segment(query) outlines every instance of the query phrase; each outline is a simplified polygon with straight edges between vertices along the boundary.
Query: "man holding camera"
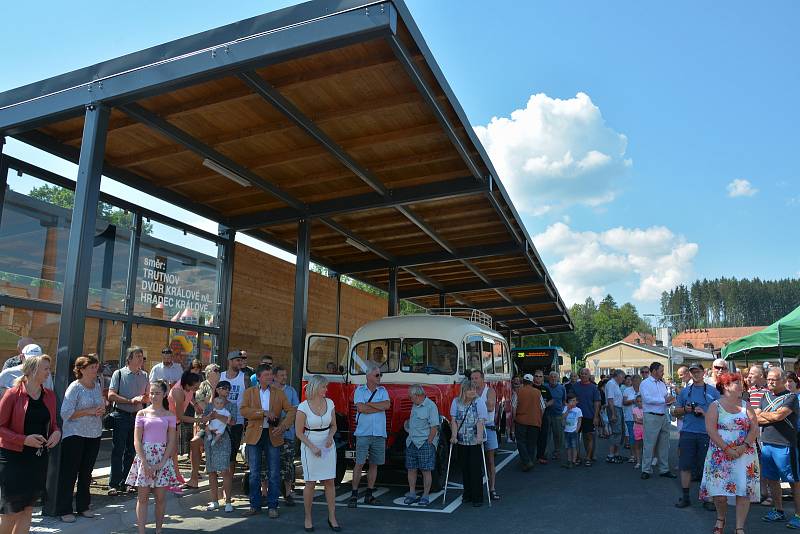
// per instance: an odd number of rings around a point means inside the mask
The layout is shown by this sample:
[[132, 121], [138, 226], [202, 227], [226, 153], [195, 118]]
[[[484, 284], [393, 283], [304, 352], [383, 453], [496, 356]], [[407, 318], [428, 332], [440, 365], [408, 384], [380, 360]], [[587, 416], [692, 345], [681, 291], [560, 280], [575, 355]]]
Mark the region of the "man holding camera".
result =
[[[705, 419], [705, 413], [712, 402], [721, 397], [716, 388], [705, 383], [703, 366], [699, 363], [695, 363], [689, 366], [689, 371], [692, 376], [692, 381], [679, 394], [673, 414], [683, 418], [683, 423], [679, 439], [679, 465], [682, 490], [682, 496], [676, 504], [677, 508], [684, 508], [690, 506], [689, 489], [693, 473], [702, 472], [702, 468], [709, 445], [709, 437], [706, 430]], [[713, 504], [709, 503], [711, 510], [714, 510]]]

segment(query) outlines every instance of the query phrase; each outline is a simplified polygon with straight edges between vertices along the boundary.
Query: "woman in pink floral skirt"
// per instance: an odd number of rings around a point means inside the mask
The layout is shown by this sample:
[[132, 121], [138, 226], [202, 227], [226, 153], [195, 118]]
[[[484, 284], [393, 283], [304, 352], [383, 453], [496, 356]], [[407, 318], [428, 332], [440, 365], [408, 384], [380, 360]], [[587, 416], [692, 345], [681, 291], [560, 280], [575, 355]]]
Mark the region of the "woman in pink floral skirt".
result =
[[149, 407], [139, 411], [135, 419], [134, 443], [136, 455], [126, 482], [128, 486], [138, 486], [138, 497], [136, 509], [139, 534], [144, 534], [147, 521], [148, 502], [151, 489], [155, 500], [155, 513], [156, 533], [161, 533], [165, 511], [165, 498], [166, 488], [178, 485], [178, 481], [171, 457], [176, 445], [176, 417], [168, 411], [167, 393], [168, 389], [166, 382], [159, 380], [150, 384], [150, 398], [152, 403]]
[[700, 490], [700, 499], [704, 500], [712, 496], [718, 516], [712, 533], [721, 534], [724, 530], [726, 513], [729, 499], [735, 499], [736, 511], [736, 534], [744, 534], [744, 526], [751, 502], [760, 502], [760, 466], [754, 445], [758, 437], [758, 426], [756, 416], [749, 403], [742, 400], [742, 379], [738, 373], [725, 373], [718, 378], [716, 386], [722, 395], [719, 400], [710, 405], [706, 415], [706, 429], [710, 438], [710, 444], [706, 458]]

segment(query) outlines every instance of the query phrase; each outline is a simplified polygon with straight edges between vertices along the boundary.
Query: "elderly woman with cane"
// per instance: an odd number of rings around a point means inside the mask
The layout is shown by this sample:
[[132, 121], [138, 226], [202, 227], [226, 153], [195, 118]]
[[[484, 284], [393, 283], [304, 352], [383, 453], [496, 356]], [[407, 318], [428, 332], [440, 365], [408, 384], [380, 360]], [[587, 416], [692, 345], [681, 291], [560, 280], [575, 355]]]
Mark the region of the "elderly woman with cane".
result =
[[460, 395], [452, 401], [450, 413], [452, 418], [451, 424], [452, 430], [451, 443], [457, 444], [463, 479], [463, 502], [471, 502], [474, 507], [481, 507], [483, 500], [483, 492], [481, 467], [484, 461], [482, 446], [485, 439], [484, 427], [488, 416], [485, 404], [477, 401], [478, 395], [475, 385], [468, 378], [462, 381]]

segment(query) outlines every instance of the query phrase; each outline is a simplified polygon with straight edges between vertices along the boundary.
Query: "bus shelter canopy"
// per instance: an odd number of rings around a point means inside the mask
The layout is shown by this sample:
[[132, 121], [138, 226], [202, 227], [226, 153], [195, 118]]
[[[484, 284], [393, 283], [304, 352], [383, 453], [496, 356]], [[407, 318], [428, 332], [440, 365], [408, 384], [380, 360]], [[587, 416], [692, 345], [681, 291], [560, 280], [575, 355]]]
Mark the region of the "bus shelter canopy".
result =
[[488, 312], [500, 330], [537, 333], [573, 330], [571, 319], [509, 196], [402, 1], [317, 0], [228, 25], [5, 92], [0, 94], [0, 132], [77, 163], [79, 157], [87, 105], [111, 108], [102, 174], [295, 254], [298, 249], [298, 222], [311, 220], [310, 261], [390, 291], [392, 272], [396, 272], [396, 295], [427, 307], [470, 307]]

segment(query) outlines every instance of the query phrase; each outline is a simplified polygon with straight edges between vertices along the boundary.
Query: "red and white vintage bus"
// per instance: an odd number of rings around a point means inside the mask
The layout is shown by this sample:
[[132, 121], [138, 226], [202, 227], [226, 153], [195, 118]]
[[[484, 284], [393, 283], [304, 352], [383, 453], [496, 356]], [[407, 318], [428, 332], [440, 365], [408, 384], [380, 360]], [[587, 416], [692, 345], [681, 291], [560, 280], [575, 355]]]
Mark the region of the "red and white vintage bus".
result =
[[382, 372], [381, 384], [388, 390], [392, 404], [387, 413], [387, 464], [403, 466], [406, 433], [403, 425], [409, 417], [412, 404], [408, 396], [408, 385], [421, 383], [430, 399], [436, 403], [441, 417], [440, 437], [433, 486], [438, 489], [444, 484], [450, 435], [449, 414], [452, 399], [458, 395], [461, 381], [470, 370], [483, 369], [487, 381], [497, 394], [496, 424], [501, 434], [511, 423], [511, 381], [513, 370], [507, 342], [492, 326], [490, 317], [480, 311], [465, 309], [441, 309], [422, 314], [388, 317], [365, 324], [355, 332], [352, 338], [331, 334], [312, 333], [307, 335], [303, 383], [313, 374], [325, 375], [329, 380], [328, 395], [335, 403], [337, 419], [337, 480], [341, 479], [346, 469], [351, 466], [354, 450], [353, 427], [357, 415], [352, 395], [357, 386], [365, 383], [365, 362], [371, 360], [380, 365]]

